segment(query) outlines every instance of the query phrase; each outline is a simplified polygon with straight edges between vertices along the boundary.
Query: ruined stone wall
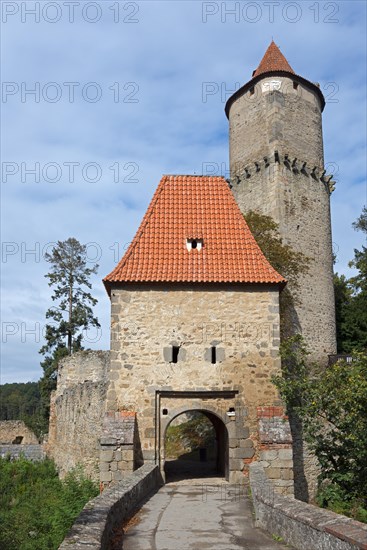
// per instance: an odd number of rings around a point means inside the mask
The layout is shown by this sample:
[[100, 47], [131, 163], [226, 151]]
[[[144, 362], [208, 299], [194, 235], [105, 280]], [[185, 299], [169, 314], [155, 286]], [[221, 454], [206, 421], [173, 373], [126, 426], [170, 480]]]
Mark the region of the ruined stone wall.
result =
[[36, 461], [44, 459], [45, 455], [44, 446], [40, 444], [14, 444], [4, 445], [0, 444], [0, 457], [9, 457], [13, 460], [23, 457], [31, 461]]
[[83, 351], [63, 360], [59, 366], [58, 385], [51, 401], [50, 424], [49, 437], [47, 449], [48, 455], [54, 459], [61, 476], [79, 464], [83, 466], [87, 475], [99, 482], [99, 469], [100, 439], [105, 410], [106, 388], [107, 388], [106, 375], [109, 359], [109, 352], [93, 351]]
[[108, 352], [97, 350], [84, 350], [63, 359], [59, 362], [58, 367], [56, 397], [63, 394], [64, 390], [86, 381], [97, 382], [105, 378], [107, 373], [109, 358]]
[[9, 444], [34, 445], [39, 443], [37, 436], [25, 425], [23, 421], [19, 420], [9, 420], [7, 421], [0, 421], [0, 444], [3, 445]]
[[[111, 357], [107, 403], [107, 411], [129, 410], [137, 412], [137, 427], [145, 460], [157, 460], [162, 451], [159, 447], [165, 425], [162, 421], [163, 408], [173, 418], [178, 411], [206, 409], [229, 422], [226, 412], [234, 407], [238, 416], [229, 438], [238, 441], [231, 452], [231, 465], [239, 472], [243, 469], [245, 456], [250, 458], [244, 442], [248, 438], [247, 448], [252, 447], [251, 456], [256, 452], [250, 435], [258, 431], [257, 406], [280, 403], [277, 391], [271, 381], [271, 375], [279, 372], [279, 292], [277, 287], [260, 285], [235, 286], [165, 285], [146, 286], [130, 285], [123, 288], [114, 288], [111, 292], [112, 317], [111, 326]], [[181, 391], [194, 392], [236, 391], [226, 396], [213, 394], [197, 397], [195, 393], [182, 395]], [[216, 347], [218, 362], [212, 365], [210, 349]], [[172, 359], [172, 346], [179, 348], [177, 364]], [[158, 392], [172, 392], [167, 397]]]

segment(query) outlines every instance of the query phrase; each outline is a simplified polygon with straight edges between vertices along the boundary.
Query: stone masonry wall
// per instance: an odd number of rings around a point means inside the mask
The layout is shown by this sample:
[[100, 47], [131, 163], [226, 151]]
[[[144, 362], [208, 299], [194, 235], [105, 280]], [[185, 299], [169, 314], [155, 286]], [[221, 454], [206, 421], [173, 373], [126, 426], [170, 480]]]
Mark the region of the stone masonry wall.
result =
[[283, 407], [258, 407], [259, 436], [260, 448], [260, 458], [259, 463], [264, 468], [266, 476], [271, 480], [275, 491], [281, 494], [292, 496], [294, 495], [293, 482], [294, 477], [293, 468], [292, 438], [288, 418], [284, 413]]
[[23, 421], [19, 420], [9, 420], [5, 421], [0, 421], [0, 445], [11, 444], [18, 443], [24, 445], [34, 445], [39, 443], [37, 436], [25, 425]]
[[[308, 162], [311, 167], [316, 166], [322, 169], [324, 164], [321, 111], [320, 99], [314, 90], [301, 84], [294, 88], [292, 78], [275, 76], [273, 78], [265, 77], [255, 84], [253, 93], [249, 90], [231, 105], [229, 116], [230, 132], [230, 162], [231, 176], [240, 171], [248, 164], [261, 161], [264, 156], [268, 156], [275, 150]], [[280, 82], [280, 88], [263, 92], [263, 84], [273, 81]]]
[[59, 362], [58, 369], [57, 382], [56, 397], [62, 395], [65, 389], [84, 383], [85, 381], [98, 382], [105, 379], [107, 373], [109, 361], [109, 352], [105, 351], [83, 350], [63, 359]]
[[100, 440], [100, 461], [99, 465], [100, 473], [100, 484], [101, 488], [107, 487], [123, 479], [127, 474], [132, 472], [143, 465], [139, 441], [137, 440], [136, 413], [131, 411], [122, 410], [117, 412], [108, 412], [105, 416], [103, 423], [102, 432]]
[[42, 460], [45, 456], [44, 446], [40, 444], [10, 444], [8, 445], [0, 445], [0, 457], [11, 457], [12, 460], [20, 458], [22, 456], [29, 460], [33, 461]]
[[100, 441], [106, 402], [106, 373], [109, 360], [109, 352], [83, 351], [63, 360], [60, 366], [57, 389], [52, 398], [51, 404], [49, 438], [47, 448], [48, 455], [53, 458], [62, 476], [80, 463], [84, 467], [86, 474], [96, 481], [99, 481], [99, 469]]
[[305, 338], [307, 346], [311, 352], [310, 359], [327, 364], [327, 355], [335, 353], [336, 345], [335, 312], [333, 283], [331, 226], [330, 217], [329, 190], [323, 182], [301, 172], [295, 173], [284, 164], [284, 155], [281, 159], [281, 163], [276, 163], [273, 156], [269, 167], [264, 167], [258, 172], [253, 171], [250, 177], [233, 184], [232, 190], [241, 210], [245, 215], [250, 210], [255, 210], [272, 217], [279, 225], [279, 230], [285, 244], [289, 244], [295, 251], [301, 252], [310, 259], [308, 272], [300, 275], [298, 281], [299, 289], [296, 293], [290, 283], [288, 287], [297, 297], [295, 322]]
[[[144, 460], [154, 461], [162, 451], [159, 447], [163, 432], [156, 433], [163, 428], [162, 411], [165, 407], [173, 417], [179, 412], [205, 408], [220, 418], [228, 418], [225, 413], [233, 406], [238, 413], [232, 439], [238, 442], [230, 453], [239, 473], [244, 467], [246, 438], [256, 454], [250, 434], [257, 434], [257, 406], [279, 404], [278, 392], [270, 380], [271, 375], [279, 372], [279, 293], [276, 287], [260, 285], [235, 286], [165, 285], [146, 286], [130, 285], [123, 288], [113, 288], [111, 292], [112, 319], [111, 324], [111, 358], [107, 404], [107, 411], [131, 410], [136, 412], [137, 424]], [[231, 398], [223, 398], [219, 395], [202, 396], [170, 394], [166, 406], [157, 394], [161, 391], [176, 392], [196, 392], [237, 391]], [[217, 346], [218, 363], [212, 365], [209, 352], [212, 346]], [[172, 359], [172, 346], [179, 348], [177, 364]]]
[[265, 475], [264, 469], [260, 463], [253, 463], [250, 468], [250, 484], [256, 519], [256, 525], [274, 535], [282, 538], [290, 546], [299, 550], [321, 549], [326, 550], [367, 550], [367, 525], [347, 517], [276, 493], [271, 482]]

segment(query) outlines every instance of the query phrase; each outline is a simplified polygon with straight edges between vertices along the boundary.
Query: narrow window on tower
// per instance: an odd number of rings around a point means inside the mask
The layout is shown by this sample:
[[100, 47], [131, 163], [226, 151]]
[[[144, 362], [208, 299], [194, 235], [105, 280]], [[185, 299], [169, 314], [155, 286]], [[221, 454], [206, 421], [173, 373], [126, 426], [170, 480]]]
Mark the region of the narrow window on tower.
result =
[[254, 95], [254, 87], [251, 87], [249, 91], [250, 93], [250, 95]]
[[212, 364], [216, 364], [217, 360], [217, 353], [216, 346], [212, 346], [211, 349], [211, 362]]
[[179, 346], [172, 346], [172, 363], [176, 363], [178, 362], [179, 348], [180, 350]]
[[294, 81], [293, 82], [293, 87], [296, 91], [298, 88], [298, 83]]

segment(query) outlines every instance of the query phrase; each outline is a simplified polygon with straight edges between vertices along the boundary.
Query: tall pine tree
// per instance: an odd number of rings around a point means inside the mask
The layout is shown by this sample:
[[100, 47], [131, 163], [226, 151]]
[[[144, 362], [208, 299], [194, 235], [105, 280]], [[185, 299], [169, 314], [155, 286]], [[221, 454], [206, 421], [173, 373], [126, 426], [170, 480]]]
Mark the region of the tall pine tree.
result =
[[48, 409], [50, 391], [55, 388], [56, 384], [57, 365], [60, 359], [82, 349], [83, 332], [92, 326], [99, 327], [99, 322], [93, 314], [92, 308], [98, 301], [90, 294], [91, 284], [89, 280], [91, 275], [97, 273], [98, 268], [97, 264], [92, 267], [87, 267], [87, 248], [74, 238], [70, 238], [64, 241], [58, 241], [52, 252], [45, 255], [45, 259], [51, 265], [50, 272], [44, 276], [49, 280], [48, 285], [53, 288], [52, 300], [58, 305], [49, 308], [46, 313], [46, 318], [52, 320], [52, 324], [48, 323], [45, 328], [45, 335], [46, 343], [40, 350], [41, 354], [45, 355], [45, 359], [41, 364], [44, 374], [41, 380], [41, 388], [45, 408]]

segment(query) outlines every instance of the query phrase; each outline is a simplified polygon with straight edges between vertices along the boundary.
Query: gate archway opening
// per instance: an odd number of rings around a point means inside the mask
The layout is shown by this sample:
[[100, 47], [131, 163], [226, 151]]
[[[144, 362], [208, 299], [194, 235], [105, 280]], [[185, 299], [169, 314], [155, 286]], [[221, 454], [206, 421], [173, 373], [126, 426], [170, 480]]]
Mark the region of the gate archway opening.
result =
[[228, 479], [228, 436], [227, 429], [223, 421], [213, 413], [203, 410], [189, 410], [181, 413], [172, 419], [165, 430], [164, 445], [164, 469], [166, 482], [208, 477], [224, 477]]

